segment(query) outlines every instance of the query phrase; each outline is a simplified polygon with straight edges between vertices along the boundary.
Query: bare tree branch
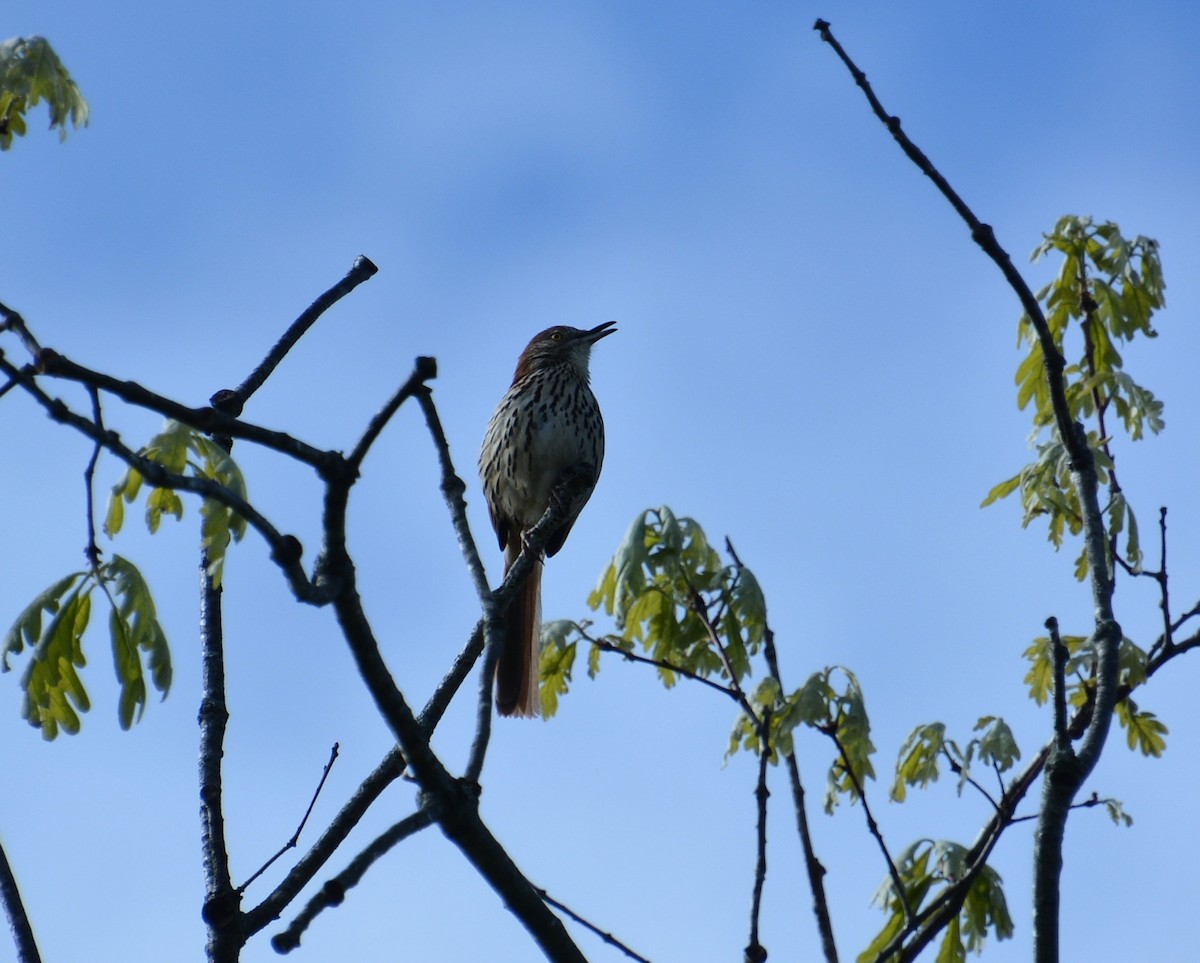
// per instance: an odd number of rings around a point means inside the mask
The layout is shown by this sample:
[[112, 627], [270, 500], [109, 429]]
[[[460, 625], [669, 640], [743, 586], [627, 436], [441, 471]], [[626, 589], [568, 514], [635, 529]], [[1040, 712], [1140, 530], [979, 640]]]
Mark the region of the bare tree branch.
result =
[[243, 883], [236, 888], [239, 893], [244, 893], [254, 881], [290, 849], [295, 848], [323, 788], [330, 772], [338, 756], [339, 746], [336, 742], [332, 748], [330, 757], [324, 768], [320, 779], [307, 808], [298, 826], [283, 846]]
[[[756, 823], [756, 861], [751, 906], [749, 939], [744, 951], [744, 963], [764, 963], [768, 956], [766, 948], [761, 945], [759, 938], [759, 922], [763, 889], [767, 870], [766, 831], [768, 798], [770, 794], [767, 784], [767, 768], [771, 753], [771, 747], [768, 741], [764, 741], [760, 749], [758, 775], [755, 792], [757, 816]], [[764, 737], [770, 733], [770, 708], [765, 710], [762, 724]]]
[[429, 810], [423, 808], [395, 824], [375, 839], [349, 863], [346, 868], [327, 881], [317, 894], [312, 897], [288, 927], [271, 938], [272, 948], [282, 955], [299, 947], [302, 935], [311, 923], [324, 909], [341, 905], [347, 891], [357, 885], [370, 867], [400, 842], [434, 823], [434, 817]]
[[245, 940], [241, 919], [241, 895], [232, 884], [225, 830], [222, 762], [229, 715], [226, 700], [222, 598], [209, 573], [209, 557], [203, 548], [200, 554], [200, 609], [201, 701], [198, 715], [200, 728], [198, 769], [200, 792], [200, 836], [206, 892], [202, 915], [208, 929], [207, 953], [209, 963], [236, 963]]
[[158, 394], [132, 381], [119, 379], [75, 363], [52, 349], [45, 348], [35, 358], [38, 373], [102, 390], [128, 403], [164, 415], [205, 433], [250, 441], [314, 467], [322, 477], [344, 470], [344, 461], [338, 453], [322, 451], [287, 434], [242, 421], [228, 413], [215, 407], [194, 408]]
[[3, 905], [15, 943], [18, 963], [41, 963], [41, 957], [25, 907], [13, 872], [2, 844], [0, 844], [0, 901]]
[[[794, 751], [788, 753], [785, 757], [793, 799], [793, 805], [813, 901], [813, 910], [816, 917], [826, 963], [838, 963], [838, 955], [824, 885], [825, 868], [816, 856], [807, 819], [804, 789]], [[780, 691], [784, 691], [773, 630], [767, 625], [764, 630], [764, 653], [769, 671], [780, 687]], [[727, 546], [738, 565], [742, 564], [727, 539]]]
[[[263, 360], [231, 394], [239, 402], [238, 409], [234, 414], [240, 413], [240, 408], [262, 385], [287, 353], [326, 310], [376, 273], [379, 269], [365, 256], [358, 256], [345, 277], [325, 292], [304, 312], [293, 322]], [[226, 396], [221, 399], [226, 411], [233, 407], [233, 399]]]
[[559, 901], [552, 897], [544, 890], [539, 888], [536, 892], [545, 902], [597, 936], [605, 943], [621, 951], [624, 955], [638, 963], [651, 963], [648, 959], [635, 952], [610, 933], [601, 929]]

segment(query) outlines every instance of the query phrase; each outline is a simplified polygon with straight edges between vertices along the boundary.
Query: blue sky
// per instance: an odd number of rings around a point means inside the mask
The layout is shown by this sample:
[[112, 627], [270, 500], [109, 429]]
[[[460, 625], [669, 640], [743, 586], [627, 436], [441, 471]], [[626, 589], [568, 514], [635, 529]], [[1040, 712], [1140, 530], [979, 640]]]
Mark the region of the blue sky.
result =
[[[913, 725], [941, 718], [963, 740], [980, 714], [1004, 715], [1029, 758], [1050, 733], [1050, 716], [1024, 698], [1022, 652], [1049, 614], [1078, 634], [1090, 624], [1088, 591], [1071, 577], [1075, 547], [1056, 555], [1011, 503], [980, 511], [983, 494], [1026, 461], [1027, 418], [1014, 405], [1016, 300], [944, 201], [896, 148], [811, 22], [823, 16], [909, 131], [1019, 263], [1062, 213], [1090, 214], [1160, 240], [1168, 290], [1157, 341], [1125, 352], [1129, 370], [1167, 402], [1165, 435], [1119, 449], [1121, 480], [1150, 537], [1159, 504], [1170, 505], [1172, 590], [1180, 608], [1196, 601], [1200, 518], [1194, 501], [1198, 420], [1195, 241], [1199, 13], [1188, 3], [997, 4], [613, 3], [250, 5], [15, 3], [6, 5], [0, 36], [47, 35], [91, 101], [92, 125], [61, 144], [39, 124], [1, 158], [0, 297], [62, 354], [196, 404], [241, 380], [295, 315], [366, 253], [381, 271], [317, 324], [245, 413], [329, 448], [349, 448], [420, 354], [439, 358], [435, 395], [493, 578], [500, 567], [473, 469], [481, 433], [527, 338], [550, 323], [621, 325], [594, 353], [593, 381], [608, 427], [602, 484], [544, 578], [546, 617], [585, 617], [585, 598], [633, 517], [662, 503], [732, 541], [761, 580], [790, 685], [831, 663], [853, 667], [866, 690], [882, 775]], [[577, 685], [552, 723], [499, 724], [484, 774], [483, 816], [536, 883], [656, 961], [734, 959], [745, 944], [753, 860], [752, 760], [721, 762], [734, 708], [693, 686], [663, 692], [649, 674], [615, 662]], [[91, 637], [86, 679], [95, 704], [81, 735], [47, 744], [19, 721], [18, 672], [0, 678], [0, 835], [20, 877], [47, 960], [198, 959], [202, 942], [196, 777], [195, 504], [152, 540], [131, 524], [112, 547], [147, 571], [174, 649], [176, 685], [130, 734], [118, 732], [106, 638]], [[328, 612], [297, 606], [253, 535], [228, 562], [229, 688], [228, 817], [234, 876], [244, 880], [291, 834], [335, 740], [342, 751], [310, 824], [309, 840], [389, 747]], [[1070, 819], [1065, 857], [1064, 958], [1185, 959], [1199, 843], [1189, 813], [1200, 734], [1189, 662], [1159, 676], [1140, 700], [1172, 728], [1165, 758], [1145, 761], [1115, 736], [1086, 790], [1121, 798], [1137, 822], [1118, 830], [1097, 810]], [[403, 410], [367, 460], [349, 520], [367, 607], [401, 688], [420, 705], [475, 623], [475, 599], [438, 491], [434, 453], [416, 410]], [[307, 932], [301, 959], [537, 959], [528, 938], [450, 844], [433, 830], [409, 843]], [[7, 521], [3, 610], [10, 614], [82, 560], [85, 445], [12, 393], [0, 405]], [[800, 746], [842, 959], [852, 959], [884, 921], [868, 901], [886, 872], [855, 808], [818, 811], [830, 748], [814, 735]], [[818, 948], [783, 780], [776, 779], [763, 938], [774, 959], [811, 958]], [[871, 796], [894, 852], [920, 836], [971, 841], [988, 812], [945, 779], [900, 807], [886, 802], [886, 774]], [[239, 446], [253, 499], [315, 551], [320, 491], [309, 474]], [[995, 856], [1018, 930], [984, 959], [1028, 960], [1031, 823], [1010, 829]], [[1149, 645], [1160, 619], [1151, 585], [1123, 582], [1116, 603], [1126, 634]], [[346, 857], [413, 806], [411, 787], [393, 786], [353, 838]], [[472, 715], [465, 702], [448, 716], [434, 743], [452, 769], [465, 763]], [[105, 417], [131, 441], [150, 437], [159, 420], [109, 404]], [[286, 859], [247, 895], [259, 899], [286, 868]], [[618, 957], [581, 933], [589, 959]], [[276, 959], [262, 936], [242, 958]], [[122, 471], [105, 461], [101, 491]], [[1035, 285], [1054, 268], [1029, 267]]]

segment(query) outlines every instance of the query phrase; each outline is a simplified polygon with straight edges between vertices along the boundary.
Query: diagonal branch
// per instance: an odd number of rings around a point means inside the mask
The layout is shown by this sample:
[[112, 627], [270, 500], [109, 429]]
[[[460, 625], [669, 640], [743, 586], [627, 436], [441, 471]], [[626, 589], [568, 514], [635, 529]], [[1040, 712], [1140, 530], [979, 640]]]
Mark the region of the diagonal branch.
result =
[[239, 893], [244, 893], [254, 881], [289, 850], [295, 848], [323, 788], [330, 772], [338, 756], [339, 744], [334, 742], [329, 759], [323, 770], [321, 777], [305, 812], [294, 832], [279, 850], [273, 855], [243, 883], [237, 889]]
[[52, 349], [40, 350], [36, 358], [37, 368], [39, 373], [102, 390], [130, 404], [153, 411], [207, 433], [250, 441], [314, 467], [322, 477], [337, 473], [343, 459], [335, 452], [322, 451], [287, 434], [247, 423], [216, 407], [194, 408], [158, 394], [132, 381], [119, 379], [75, 363]]
[[3, 905], [16, 947], [18, 963], [41, 963], [41, 957], [25, 907], [13, 872], [2, 844], [0, 844], [0, 901]]
[[135, 469], [148, 481], [156, 486], [189, 492], [222, 503], [239, 515], [267, 541], [274, 559], [285, 575], [295, 595], [302, 601], [319, 605], [329, 600], [310, 583], [299, 561], [298, 542], [292, 537], [283, 535], [252, 505], [225, 486], [209, 478], [181, 475], [169, 471], [160, 464], [137, 454], [122, 442], [117, 434], [73, 411], [60, 399], [52, 398], [41, 389], [28, 369], [17, 369], [0, 354], [0, 370], [14, 378], [47, 412], [53, 420], [68, 425], [97, 443]]
[[1052, 963], [1058, 959], [1059, 884], [1061, 875], [1063, 833], [1073, 799], [1097, 762], [1108, 733], [1119, 690], [1119, 644], [1123, 634], [1112, 609], [1114, 585], [1109, 568], [1108, 546], [1099, 502], [1097, 473], [1084, 429], [1072, 419], [1066, 395], [1063, 358], [1035, 296], [996, 239], [992, 227], [981, 222], [919, 148], [904, 133], [899, 119], [886, 111], [861, 71], [833, 36], [828, 22], [818, 19], [813, 26], [839, 57], [867, 98], [871, 108], [909, 158], [933, 182], [969, 227], [974, 241], [994, 261], [1017, 296], [1036, 333], [1040, 345], [1057, 432], [1068, 453], [1072, 480], [1082, 508], [1083, 533], [1096, 621], [1092, 636], [1097, 654], [1097, 681], [1094, 708], [1077, 752], [1069, 745], [1052, 753], [1048, 761], [1039, 823], [1035, 836], [1035, 954], [1039, 963]]
[[324, 312], [339, 300], [377, 273], [378, 269], [366, 256], [358, 256], [346, 276], [317, 298], [310, 307], [293, 322], [263, 360], [233, 392], [220, 393], [222, 406], [227, 410], [233, 410], [236, 404], [236, 413], [240, 412], [241, 407], [262, 385], [290, 350]]
[[396, 823], [377, 837], [352, 860], [346, 868], [327, 881], [286, 928], [271, 938], [271, 946], [277, 953], [285, 954], [299, 947], [302, 935], [314, 919], [324, 910], [342, 904], [348, 890], [357, 885], [371, 866], [402, 841], [433, 824], [435, 820], [430, 809], [423, 808]]
[[604, 943], [620, 951], [627, 957], [638, 963], [650, 963], [650, 961], [634, 951], [615, 937], [612, 933], [602, 930], [594, 924], [551, 896], [543, 889], [538, 888], [537, 893], [546, 903], [559, 911], [600, 938]]
[[348, 468], [353, 474], [357, 474], [362, 462], [371, 446], [405, 400], [419, 393], [427, 392], [426, 382], [437, 377], [437, 368], [436, 359], [429, 357], [418, 357], [411, 375], [397, 391], [381, 411], [372, 418], [364, 434], [347, 459]]

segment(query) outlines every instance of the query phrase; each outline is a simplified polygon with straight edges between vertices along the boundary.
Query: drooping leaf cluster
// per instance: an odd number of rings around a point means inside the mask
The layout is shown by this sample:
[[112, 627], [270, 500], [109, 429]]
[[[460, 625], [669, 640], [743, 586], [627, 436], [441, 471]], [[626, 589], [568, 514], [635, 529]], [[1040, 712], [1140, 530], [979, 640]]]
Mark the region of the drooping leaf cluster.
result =
[[[54, 739], [61, 730], [73, 735], [81, 729], [80, 713], [88, 711], [91, 703], [78, 671], [86, 664], [82, 639], [91, 619], [93, 591], [98, 588], [110, 604], [109, 629], [116, 675], [119, 683], [118, 722], [127, 729], [144, 713], [148, 690], [147, 681], [165, 697], [171, 682], [171, 657], [148, 585], [135, 565], [116, 554], [109, 562], [64, 577], [34, 599], [12, 625], [0, 650], [3, 671], [10, 670], [10, 657], [32, 649], [22, 682], [24, 693], [22, 716], [41, 730], [45, 738]], [[242, 474], [225, 449], [207, 437], [178, 422], [170, 420], [140, 453], [176, 475], [190, 474], [217, 482], [244, 499], [246, 491]], [[219, 586], [228, 544], [243, 537], [247, 522], [219, 501], [204, 498], [201, 508], [202, 544], [207, 553], [210, 575]], [[143, 475], [131, 467], [112, 490], [104, 527], [111, 538], [123, 527], [125, 505], [134, 501], [143, 490]], [[182, 518], [183, 502], [176, 490], [152, 486], [147, 493], [145, 519], [150, 532], [156, 532], [164, 515]], [[52, 618], [44, 625], [45, 614]]]
[[[949, 921], [939, 947], [936, 963], [964, 963], [968, 952], [980, 953], [990, 929], [1000, 941], [1013, 935], [1013, 922], [1008, 910], [1000, 876], [989, 866], [984, 866], [971, 883], [959, 914]], [[968, 849], [956, 843], [922, 838], [904, 850], [895, 862], [909, 908], [915, 913], [920, 909], [937, 884], [947, 885], [964, 878], [968, 870]], [[874, 898], [888, 915], [887, 924], [858, 957], [858, 963], [876, 963], [883, 951], [908, 925], [905, 904], [889, 875]]]
[[[245, 482], [240, 470], [227, 451], [207, 436], [177, 421], [168, 420], [161, 431], [138, 453], [178, 476], [188, 473], [217, 482], [241, 498], [246, 498]], [[206, 497], [201, 504], [201, 538], [208, 561], [208, 572], [216, 586], [220, 587], [227, 548], [231, 541], [240, 541], [247, 527], [246, 521], [221, 502]], [[134, 502], [141, 492], [144, 479], [137, 469], [131, 467], [113, 489], [104, 525], [107, 534], [113, 538], [123, 525], [125, 504]], [[178, 492], [167, 487], [152, 487], [147, 495], [145, 518], [150, 533], [156, 532], [165, 514], [182, 519], [183, 502]]]
[[[1031, 255], [1035, 261], [1055, 250], [1063, 257], [1057, 277], [1037, 292], [1055, 346], [1066, 362], [1063, 375], [1071, 420], [1084, 424], [1100, 482], [1109, 487], [1110, 498], [1105, 510], [1109, 539], [1114, 551], [1119, 537], [1124, 536], [1123, 558], [1136, 570], [1142, 559], [1136, 516], [1115, 480], [1110, 441], [1115, 419], [1134, 441], [1163, 429], [1162, 403], [1127, 373], [1118, 347], [1138, 337], [1156, 338], [1151, 316], [1164, 305], [1164, 284], [1157, 242], [1142, 236], [1127, 241], [1113, 222], [1095, 224], [1090, 217], [1063, 216]], [[1066, 533], [1079, 534], [1083, 524], [1078, 495], [1070, 480], [1071, 468], [1067, 451], [1056, 430], [1042, 348], [1027, 313], [1018, 322], [1018, 344], [1030, 347], [1016, 371], [1017, 401], [1021, 410], [1033, 404], [1033, 429], [1030, 440], [1038, 456], [1019, 473], [993, 487], [983, 502], [985, 506], [1019, 491], [1024, 512], [1023, 525], [1045, 516], [1051, 543], [1060, 548]], [[1081, 551], [1075, 570], [1080, 581], [1088, 576], [1086, 553]]]
[[0, 43], [0, 150], [9, 150], [14, 136], [23, 136], [27, 131], [26, 112], [45, 100], [49, 109], [50, 129], [58, 127], [60, 140], [66, 140], [68, 120], [75, 128], [88, 125], [89, 108], [77, 85], [45, 38], [35, 36], [27, 38], [13, 38]]
[[117, 719], [125, 730], [141, 717], [147, 701], [147, 679], [166, 698], [173, 672], [165, 633], [158, 621], [150, 591], [138, 568], [117, 554], [111, 560], [91, 570], [72, 573], [45, 590], [21, 613], [5, 637], [0, 654], [0, 670], [10, 671], [10, 657], [30, 649], [29, 660], [21, 683], [24, 694], [22, 716], [48, 739], [54, 739], [60, 730], [76, 735], [81, 727], [79, 713], [89, 711], [91, 703], [78, 671], [86, 664], [82, 640], [90, 622], [93, 592], [98, 588], [110, 604], [109, 629], [115, 671], [120, 688]]

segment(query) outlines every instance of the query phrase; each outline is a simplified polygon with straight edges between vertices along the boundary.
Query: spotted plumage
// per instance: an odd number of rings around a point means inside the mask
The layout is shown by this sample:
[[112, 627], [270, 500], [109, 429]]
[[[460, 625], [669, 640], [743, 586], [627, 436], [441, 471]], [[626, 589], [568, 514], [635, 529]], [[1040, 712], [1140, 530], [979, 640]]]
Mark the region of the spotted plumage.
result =
[[[536, 335], [520, 356], [511, 386], [499, 403], [488, 425], [479, 458], [479, 469], [492, 522], [504, 555], [506, 573], [521, 552], [523, 534], [533, 528], [546, 511], [556, 486], [565, 476], [573, 479], [562, 524], [550, 535], [545, 548], [546, 557], [557, 554], [594, 487], [604, 458], [604, 428], [599, 406], [589, 386], [590, 349], [599, 340], [615, 331], [612, 321], [588, 330], [556, 325]], [[540, 588], [542, 564], [540, 558], [505, 616], [505, 636], [497, 670], [496, 695], [498, 710], [505, 715], [536, 715], [538, 708], [538, 646], [540, 638]]]

